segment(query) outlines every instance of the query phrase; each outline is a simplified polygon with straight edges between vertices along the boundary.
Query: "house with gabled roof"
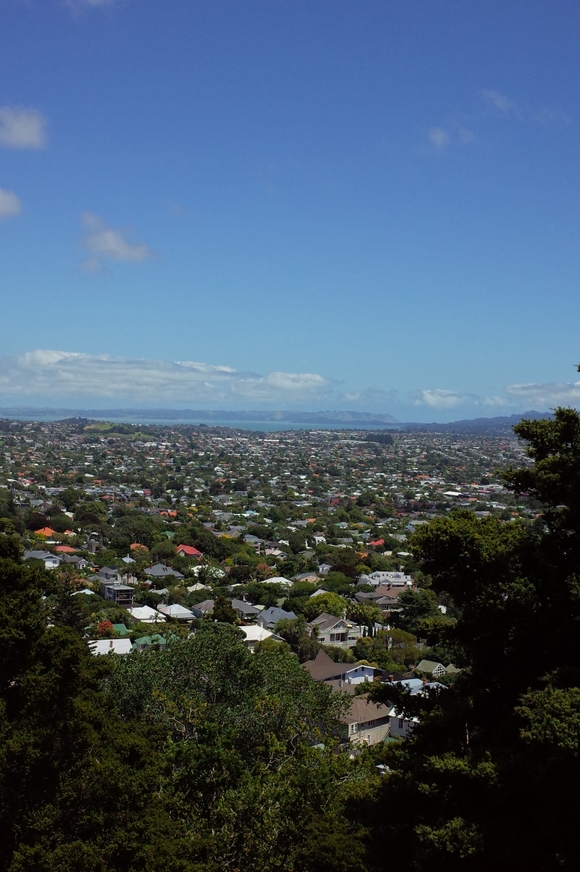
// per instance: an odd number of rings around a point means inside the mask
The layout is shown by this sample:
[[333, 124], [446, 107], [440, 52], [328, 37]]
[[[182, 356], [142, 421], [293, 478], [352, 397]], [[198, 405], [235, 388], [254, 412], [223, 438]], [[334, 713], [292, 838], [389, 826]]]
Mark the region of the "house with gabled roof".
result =
[[346, 648], [353, 647], [361, 636], [361, 627], [343, 617], [339, 617], [323, 612], [314, 619], [308, 625], [312, 631], [316, 632], [316, 638], [322, 644], [328, 644]]
[[383, 741], [390, 735], [390, 713], [389, 706], [369, 700], [368, 696], [364, 695], [353, 696], [348, 712], [340, 718], [342, 723], [346, 725], [348, 733], [348, 740], [350, 744], [371, 746]]

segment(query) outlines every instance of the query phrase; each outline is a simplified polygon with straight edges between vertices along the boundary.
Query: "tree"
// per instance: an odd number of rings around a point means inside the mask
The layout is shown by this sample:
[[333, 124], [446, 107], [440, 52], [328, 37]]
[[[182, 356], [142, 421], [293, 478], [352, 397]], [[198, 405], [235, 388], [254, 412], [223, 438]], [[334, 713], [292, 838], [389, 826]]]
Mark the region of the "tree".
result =
[[321, 646], [316, 640], [311, 637], [304, 616], [299, 616], [294, 619], [282, 619], [275, 625], [275, 633], [280, 636], [289, 644], [291, 651], [298, 655], [299, 660], [301, 663], [315, 658]]
[[334, 593], [331, 592], [323, 594], [319, 594], [316, 596], [311, 596], [303, 605], [302, 610], [307, 620], [312, 620], [324, 612], [339, 617], [346, 612], [348, 605], [346, 600]]
[[215, 600], [213, 609], [211, 613], [213, 620], [222, 623], [232, 624], [234, 625], [238, 623], [238, 615], [232, 607], [231, 601], [224, 596], [217, 596]]
[[440, 613], [437, 606], [437, 597], [433, 590], [426, 588], [422, 588], [416, 591], [409, 589], [403, 591], [397, 599], [397, 609], [402, 609], [392, 614], [392, 622], [400, 628], [417, 636], [424, 634], [426, 619], [439, 617]]
[[[527, 443], [533, 466], [507, 472], [505, 479], [516, 492], [527, 491], [545, 504], [544, 523], [541, 527], [489, 518], [480, 521], [469, 512], [454, 512], [423, 527], [414, 535], [410, 546], [432, 579], [435, 592], [448, 591], [460, 611], [457, 622], [440, 629], [444, 640], [454, 645], [462, 671], [453, 687], [439, 693], [396, 698], [397, 707], [421, 719], [412, 741], [382, 753], [391, 773], [378, 791], [373, 812], [367, 808], [366, 821], [372, 820], [374, 845], [389, 843], [389, 861], [418, 870], [476, 870], [519, 867], [540, 870], [574, 867], [577, 855], [575, 826], [580, 810], [580, 633], [580, 415], [571, 409], [557, 409], [553, 420], [523, 421], [514, 429]], [[371, 861], [371, 869], [386, 869], [380, 857]], [[376, 695], [394, 697], [394, 688]], [[391, 809], [388, 820], [382, 815], [384, 807]], [[412, 807], [412, 822], [405, 814]]]

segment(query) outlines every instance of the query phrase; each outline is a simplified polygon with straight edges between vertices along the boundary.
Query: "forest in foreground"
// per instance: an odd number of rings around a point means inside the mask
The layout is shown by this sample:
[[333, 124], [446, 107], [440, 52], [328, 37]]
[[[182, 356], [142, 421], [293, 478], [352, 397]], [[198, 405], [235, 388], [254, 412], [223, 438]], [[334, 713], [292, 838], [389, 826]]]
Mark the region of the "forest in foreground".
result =
[[9, 872], [103, 872], [107, 870], [197, 872], [282, 870], [286, 872], [374, 872], [401, 867], [409, 870], [570, 869], [577, 865], [575, 824], [579, 813], [580, 667], [580, 415], [571, 409], [558, 409], [553, 420], [523, 421], [514, 429], [527, 445], [533, 464], [504, 474], [513, 491], [530, 495], [545, 507], [540, 521], [532, 526], [457, 510], [418, 528], [409, 545], [435, 591], [450, 596], [459, 619], [453, 624], [434, 626], [429, 645], [463, 670], [452, 688], [411, 698], [387, 685], [374, 688], [375, 699], [394, 701], [399, 709], [420, 719], [412, 739], [370, 748], [354, 759], [336, 751], [341, 739], [342, 696], [311, 680], [295, 656], [280, 648], [250, 654], [230, 625], [210, 622], [188, 640], [176, 639], [165, 651], [136, 653], [126, 658], [92, 657], [82, 636], [84, 616], [70, 590], [44, 570], [23, 564], [18, 537], [0, 536], [0, 868]]

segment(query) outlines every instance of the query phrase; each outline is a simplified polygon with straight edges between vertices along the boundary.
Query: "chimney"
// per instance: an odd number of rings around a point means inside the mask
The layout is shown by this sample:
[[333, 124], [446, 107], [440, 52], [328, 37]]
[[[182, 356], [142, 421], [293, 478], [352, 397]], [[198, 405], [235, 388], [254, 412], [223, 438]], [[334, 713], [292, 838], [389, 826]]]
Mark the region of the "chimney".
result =
[[113, 647], [113, 640], [111, 639], [109, 644], [109, 648], [112, 649]]

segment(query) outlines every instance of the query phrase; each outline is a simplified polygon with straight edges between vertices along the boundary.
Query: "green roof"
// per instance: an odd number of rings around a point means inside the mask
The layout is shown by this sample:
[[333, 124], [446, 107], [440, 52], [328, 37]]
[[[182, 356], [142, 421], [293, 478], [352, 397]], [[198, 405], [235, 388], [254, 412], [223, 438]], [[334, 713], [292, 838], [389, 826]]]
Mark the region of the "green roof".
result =
[[113, 629], [122, 636], [124, 636], [128, 635], [129, 631], [125, 624], [121, 623], [117, 624], [113, 624]]

